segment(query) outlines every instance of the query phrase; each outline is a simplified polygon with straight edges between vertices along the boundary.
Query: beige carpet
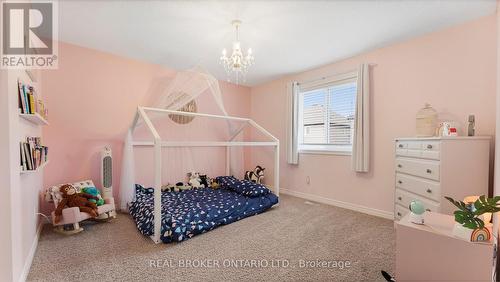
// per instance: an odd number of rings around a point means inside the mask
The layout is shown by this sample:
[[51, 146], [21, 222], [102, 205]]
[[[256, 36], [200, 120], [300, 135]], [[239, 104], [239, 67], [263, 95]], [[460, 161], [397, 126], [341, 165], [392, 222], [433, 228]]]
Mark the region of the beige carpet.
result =
[[[254, 216], [214, 230], [178, 244], [153, 244], [151, 240], [141, 235], [128, 215], [120, 214], [116, 220], [105, 223], [90, 223], [83, 226], [86, 230], [80, 234], [69, 237], [57, 234], [48, 226], [43, 230], [28, 279], [30, 281], [142, 281], [147, 280], [180, 281], [374, 281], [383, 281], [379, 270], [394, 272], [395, 238], [392, 221], [379, 218], [344, 209], [307, 202], [302, 199], [282, 195], [280, 206], [260, 215]], [[306, 267], [302, 267], [307, 260], [325, 262], [322, 268], [310, 264]], [[193, 268], [181, 267], [188, 261], [192, 262]], [[350, 267], [340, 268], [342, 263], [351, 263]], [[156, 267], [151, 264], [156, 259]]]

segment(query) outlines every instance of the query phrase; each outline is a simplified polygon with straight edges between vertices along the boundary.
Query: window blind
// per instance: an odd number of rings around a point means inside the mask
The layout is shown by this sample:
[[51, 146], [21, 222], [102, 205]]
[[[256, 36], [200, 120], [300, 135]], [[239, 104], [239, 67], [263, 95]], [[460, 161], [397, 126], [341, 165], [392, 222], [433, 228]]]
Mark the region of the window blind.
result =
[[352, 149], [352, 145], [355, 111], [355, 103], [357, 87], [356, 79], [351, 77], [350, 79], [346, 79], [325, 85], [321, 88], [300, 92], [300, 109], [299, 115], [300, 123], [299, 146], [302, 149], [319, 149], [349, 151]]

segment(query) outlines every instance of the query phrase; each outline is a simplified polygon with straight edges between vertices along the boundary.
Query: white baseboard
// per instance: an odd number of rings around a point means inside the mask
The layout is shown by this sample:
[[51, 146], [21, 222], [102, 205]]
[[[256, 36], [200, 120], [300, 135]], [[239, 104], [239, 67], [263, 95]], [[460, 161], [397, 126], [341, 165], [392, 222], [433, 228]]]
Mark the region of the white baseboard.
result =
[[393, 220], [395, 215], [391, 212], [380, 210], [359, 205], [332, 199], [316, 195], [300, 192], [282, 188], [280, 188], [280, 193], [289, 195], [320, 203], [334, 206], [352, 210], [371, 215], [384, 218]]
[[36, 234], [34, 239], [29, 253], [27, 257], [24, 265], [23, 270], [19, 279], [20, 282], [24, 282], [27, 278], [35, 255], [39, 240], [40, 235], [44, 225], [41, 221], [39, 225], [38, 225]]

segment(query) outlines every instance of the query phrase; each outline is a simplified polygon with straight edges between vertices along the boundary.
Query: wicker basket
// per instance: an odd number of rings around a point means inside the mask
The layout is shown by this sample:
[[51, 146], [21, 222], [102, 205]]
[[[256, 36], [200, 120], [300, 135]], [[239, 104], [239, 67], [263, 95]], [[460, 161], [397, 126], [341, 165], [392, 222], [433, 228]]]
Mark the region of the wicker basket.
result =
[[[185, 124], [189, 123], [195, 118], [194, 116], [190, 116], [173, 114], [169, 114], [170, 119], [175, 122], [179, 124]], [[197, 113], [197, 105], [196, 103], [193, 99], [181, 108], [177, 110], [180, 111], [193, 113]]]
[[437, 124], [437, 111], [432, 108], [430, 104], [426, 103], [424, 107], [420, 110], [418, 112], [416, 116], [416, 137], [430, 137], [435, 135]]
[[[176, 123], [181, 124], [186, 124], [191, 122], [195, 117], [195, 116], [182, 115], [178, 114], [168, 114], [169, 118]], [[178, 111], [194, 113], [197, 113], [198, 109], [197, 110], [197, 105], [195, 100], [190, 100], [190, 101], [180, 108], [176, 109]], [[189, 94], [181, 92], [179, 96], [169, 105], [165, 108], [169, 109], [171, 108], [173, 104], [177, 104], [181, 101], [189, 100], [190, 96]]]

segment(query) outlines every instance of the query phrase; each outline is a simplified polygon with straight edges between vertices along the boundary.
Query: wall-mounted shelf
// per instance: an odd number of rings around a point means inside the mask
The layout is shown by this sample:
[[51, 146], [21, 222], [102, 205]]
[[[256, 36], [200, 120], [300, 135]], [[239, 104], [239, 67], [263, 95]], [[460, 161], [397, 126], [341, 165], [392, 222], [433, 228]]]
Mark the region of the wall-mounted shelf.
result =
[[37, 172], [43, 169], [49, 162], [49, 160], [46, 161], [42, 164], [35, 170], [21, 170], [20, 174], [32, 174]]
[[27, 114], [19, 113], [20, 117], [34, 124], [41, 125], [49, 125], [49, 122], [39, 114], [38, 113], [32, 114]]

